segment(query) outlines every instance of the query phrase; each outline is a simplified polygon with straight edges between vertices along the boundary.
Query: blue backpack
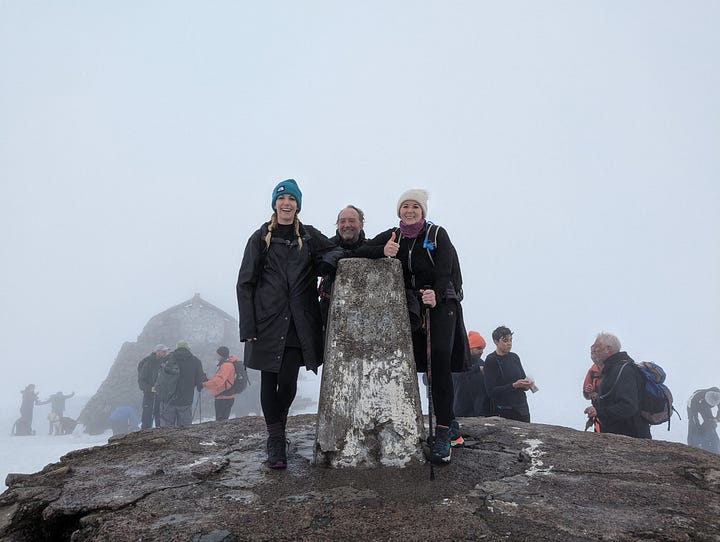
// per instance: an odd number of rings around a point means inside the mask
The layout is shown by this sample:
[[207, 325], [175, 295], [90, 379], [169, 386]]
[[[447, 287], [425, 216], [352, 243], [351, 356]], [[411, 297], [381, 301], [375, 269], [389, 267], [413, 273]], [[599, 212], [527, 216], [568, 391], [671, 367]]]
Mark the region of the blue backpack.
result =
[[613, 392], [625, 367], [629, 365], [635, 369], [641, 378], [640, 382], [642, 386], [640, 397], [640, 416], [651, 425], [657, 425], [667, 422], [670, 431], [670, 418], [674, 412], [680, 416], [673, 406], [673, 397], [668, 387], [664, 383], [667, 374], [658, 364], [651, 362], [643, 362], [635, 363], [628, 361], [620, 368], [615, 382], [609, 391], [601, 397], [607, 397]]
[[680, 419], [680, 414], [673, 408], [673, 398], [669, 388], [664, 383], [666, 378], [666, 374], [662, 367], [655, 363], [651, 362], [638, 362], [636, 366], [643, 378], [643, 390], [640, 400], [640, 413], [644, 420], [653, 426], [667, 422], [668, 426], [668, 430], [670, 430], [670, 420], [673, 412], [677, 413]]

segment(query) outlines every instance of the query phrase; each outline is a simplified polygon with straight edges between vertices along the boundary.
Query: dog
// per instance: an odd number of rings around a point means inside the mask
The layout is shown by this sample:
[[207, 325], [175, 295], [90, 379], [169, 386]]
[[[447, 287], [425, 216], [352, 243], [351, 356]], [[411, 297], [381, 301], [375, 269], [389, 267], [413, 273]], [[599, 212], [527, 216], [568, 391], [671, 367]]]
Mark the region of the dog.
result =
[[51, 412], [48, 416], [51, 426], [51, 434], [58, 435], [65, 435], [72, 434], [77, 424], [77, 421], [68, 417], [62, 417], [55, 413]]

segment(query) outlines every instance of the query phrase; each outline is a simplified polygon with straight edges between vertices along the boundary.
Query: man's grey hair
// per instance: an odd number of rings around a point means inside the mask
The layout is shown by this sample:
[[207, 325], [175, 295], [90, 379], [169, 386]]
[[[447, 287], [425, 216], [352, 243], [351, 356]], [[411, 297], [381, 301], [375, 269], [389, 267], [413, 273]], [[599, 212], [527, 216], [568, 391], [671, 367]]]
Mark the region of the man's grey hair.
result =
[[339, 220], [339, 216], [343, 211], [347, 209], [351, 209], [355, 210], [358, 214], [359, 222], [360, 220], [361, 225], [364, 225], [364, 212], [359, 208], [351, 204], [349, 204], [340, 211], [336, 220], [336, 225], [338, 224]]
[[602, 332], [597, 335], [596, 339], [599, 343], [610, 348], [613, 354], [620, 352], [621, 348], [621, 343], [619, 339], [614, 335], [606, 332]]

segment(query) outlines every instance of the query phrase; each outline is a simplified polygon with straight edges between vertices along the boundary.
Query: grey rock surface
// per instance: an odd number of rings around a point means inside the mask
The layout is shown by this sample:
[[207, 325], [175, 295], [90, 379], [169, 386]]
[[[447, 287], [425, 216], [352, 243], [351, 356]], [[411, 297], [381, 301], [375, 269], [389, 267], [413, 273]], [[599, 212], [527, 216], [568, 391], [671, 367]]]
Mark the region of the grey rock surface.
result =
[[8, 488], [0, 497], [0, 541], [171, 541], [298, 540], [488, 540], [587, 541], [593, 540], [720, 541], [720, 457], [682, 444], [579, 432], [573, 429], [492, 418], [460, 418], [468, 446], [454, 452], [452, 465], [435, 468], [435, 479], [430, 481], [428, 464], [412, 463], [404, 468], [391, 467], [330, 469], [311, 465], [317, 416], [305, 415], [289, 418], [288, 435], [291, 442], [287, 471], [268, 471], [263, 468], [265, 433], [263, 418], [248, 417], [175, 428], [153, 429], [110, 438], [108, 445], [72, 452], [34, 475], [8, 475]]
[[413, 354], [401, 264], [397, 259], [384, 258], [379, 260], [349, 259], [340, 262], [333, 290], [328, 321], [327, 340], [318, 409], [318, 426], [314, 457], [317, 464], [333, 467], [353, 467], [402, 466], [411, 461], [422, 461], [423, 455], [421, 444], [424, 434], [416, 369]]

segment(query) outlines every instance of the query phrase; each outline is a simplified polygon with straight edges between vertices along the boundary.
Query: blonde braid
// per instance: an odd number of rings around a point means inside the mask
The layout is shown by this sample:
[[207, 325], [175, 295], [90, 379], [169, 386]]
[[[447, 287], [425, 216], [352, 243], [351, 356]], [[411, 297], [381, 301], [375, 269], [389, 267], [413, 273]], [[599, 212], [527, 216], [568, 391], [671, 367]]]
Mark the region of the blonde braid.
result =
[[275, 228], [277, 224], [277, 216], [276, 212], [273, 212], [273, 214], [271, 218], [271, 221], [268, 227], [268, 233], [266, 234], [265, 239], [266, 249], [270, 250], [269, 249], [270, 244], [271, 240], [272, 232]]
[[301, 238], [299, 229], [300, 223], [296, 213], [294, 220], [294, 227], [295, 233], [297, 237], [298, 243], [298, 250], [302, 250], [302, 238]]

